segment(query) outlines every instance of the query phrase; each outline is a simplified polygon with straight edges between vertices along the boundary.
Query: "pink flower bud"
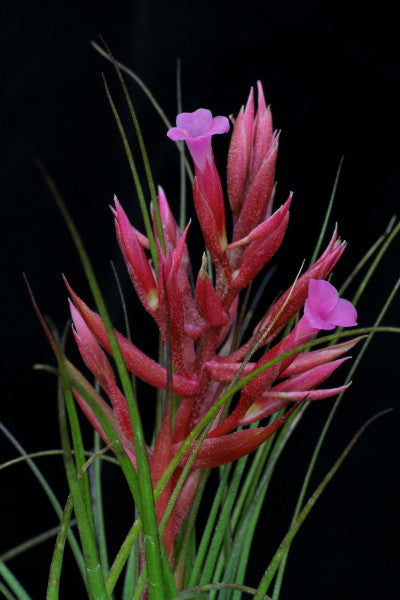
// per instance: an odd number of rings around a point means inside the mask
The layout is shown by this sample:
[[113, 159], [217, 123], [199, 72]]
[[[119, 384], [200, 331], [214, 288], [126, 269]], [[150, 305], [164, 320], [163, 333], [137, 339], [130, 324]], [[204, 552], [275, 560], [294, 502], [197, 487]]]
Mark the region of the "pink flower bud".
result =
[[254, 106], [253, 89], [251, 92], [245, 110], [241, 110], [236, 119], [228, 156], [228, 196], [233, 213], [234, 223], [233, 240], [237, 241], [248, 234], [270, 210], [275, 177], [275, 169], [278, 141], [278, 134], [273, 135], [271, 112], [266, 106], [262, 86], [258, 81], [258, 109], [254, 118]]
[[286, 203], [269, 218], [254, 229], [243, 239], [239, 242], [232, 244], [232, 246], [246, 243], [248, 244], [240, 260], [238, 268], [233, 274], [231, 285], [233, 289], [236, 293], [248, 285], [268, 262], [277, 251], [283, 239], [289, 220], [289, 209], [291, 201], [291, 195]]
[[152, 314], [155, 313], [158, 307], [158, 297], [157, 286], [153, 272], [142, 246], [139, 242], [135, 232], [116, 197], [115, 198], [115, 223], [117, 238], [123, 254], [132, 282], [141, 301], [146, 310]]
[[159, 297], [160, 298], [159, 325], [165, 342], [167, 338], [167, 327], [168, 327], [172, 356], [172, 361], [178, 375], [190, 376], [187, 358], [185, 353], [184, 332], [184, 306], [179, 286], [179, 282], [178, 275], [181, 265], [182, 258], [185, 247], [186, 237], [190, 223], [189, 223], [179, 240], [175, 249], [164, 257], [161, 251], [159, 251], [158, 283]]
[[179, 228], [170, 208], [164, 191], [162, 187], [158, 185], [158, 202], [160, 214], [160, 217], [164, 233], [174, 248], [176, 246], [181, 235], [179, 229]]
[[222, 327], [228, 322], [229, 316], [224, 310], [222, 306], [221, 301], [210, 280], [207, 271], [206, 272], [207, 260], [205, 254], [203, 254], [202, 265], [196, 283], [195, 296], [197, 305], [203, 317], [208, 324], [213, 327]]
[[201, 173], [197, 171], [193, 186], [193, 196], [196, 212], [202, 231], [205, 242], [214, 263], [218, 264], [224, 271], [227, 279], [229, 280], [231, 276], [231, 267], [226, 254], [226, 248], [227, 244], [225, 222], [225, 213], [223, 195], [221, 183], [217, 172], [214, 163], [208, 163]]
[[254, 111], [254, 95], [252, 87], [245, 110], [242, 108], [236, 118], [229, 149], [228, 160], [228, 170], [227, 174], [228, 194], [229, 200], [235, 221], [240, 211], [245, 192], [249, 169], [252, 149]]

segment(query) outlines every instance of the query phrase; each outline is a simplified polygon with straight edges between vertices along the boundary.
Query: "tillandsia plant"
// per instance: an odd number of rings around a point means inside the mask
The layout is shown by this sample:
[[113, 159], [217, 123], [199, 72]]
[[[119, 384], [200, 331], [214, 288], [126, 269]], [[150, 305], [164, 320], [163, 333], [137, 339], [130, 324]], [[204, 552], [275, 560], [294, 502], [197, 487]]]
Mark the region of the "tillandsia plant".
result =
[[[153, 600], [211, 597], [226, 600], [249, 594], [260, 600], [270, 593], [278, 599], [289, 546], [304, 518], [357, 439], [357, 434], [308, 502], [304, 504], [310, 470], [290, 527], [256, 590], [244, 585], [252, 538], [273, 470], [283, 449], [307, 407], [316, 400], [344, 394], [349, 385], [349, 378], [339, 387], [320, 387], [347, 359], [346, 355], [358, 342], [369, 343], [364, 334], [379, 330], [380, 321], [396, 290], [396, 286], [373, 328], [342, 330], [357, 325], [356, 298], [352, 302], [342, 298], [329, 279], [345, 248], [335, 229], [324, 251], [319, 254], [272, 304], [264, 308], [250, 335], [247, 331], [254, 308], [248, 306], [251, 285], [282, 245], [289, 220], [292, 193], [281, 207], [275, 208], [275, 169], [279, 139], [260, 83], [232, 122], [203, 108], [177, 115], [176, 126], [167, 128], [169, 139], [186, 144], [194, 167], [193, 202], [205, 245], [200, 266], [190, 259], [190, 222], [178, 225], [163, 189], [155, 190], [140, 129], [118, 64], [114, 61], [135, 125], [149, 183], [151, 206], [147, 207], [127, 138], [106, 83], [106, 90], [133, 172], [146, 230], [132, 224], [117, 197], [112, 208], [117, 240], [134, 288], [144, 308], [154, 320], [153, 336], [160, 336], [160, 351], [157, 359], [142, 352], [129, 337], [113, 328], [82, 242], [52, 181], [47, 179], [75, 240], [95, 299], [96, 309], [89, 307], [66, 278], [73, 334], [82, 359], [97, 383], [93, 384], [65, 357], [64, 343], [36, 309], [58, 361], [60, 427], [63, 452], [70, 494], [63, 512], [58, 504], [60, 523], [49, 577], [47, 599], [58, 599], [65, 543], [70, 542], [89, 599], [108, 599], [120, 591], [123, 600], [145, 598]], [[101, 488], [98, 470], [96, 495], [88, 479], [88, 467], [109, 455], [120, 467], [132, 494], [132, 520], [130, 529], [110, 568], [101, 508]], [[156, 408], [152, 437], [145, 439], [135, 378], [152, 386]], [[226, 194], [212, 152], [212, 135], [230, 133]], [[1, 589], [7, 597], [30, 598], [3, 562], [0, 563]], [[77, 404], [97, 433], [95, 452], [88, 458], [81, 437]], [[373, 266], [361, 283], [361, 291], [400, 227], [394, 225], [364, 260], [375, 254]], [[218, 467], [218, 482], [211, 500], [203, 494], [211, 470]], [[201, 502], [209, 514], [205, 524], [196, 521]], [[81, 541], [74, 536], [70, 520], [74, 511]], [[275, 575], [275, 590], [269, 589]]]

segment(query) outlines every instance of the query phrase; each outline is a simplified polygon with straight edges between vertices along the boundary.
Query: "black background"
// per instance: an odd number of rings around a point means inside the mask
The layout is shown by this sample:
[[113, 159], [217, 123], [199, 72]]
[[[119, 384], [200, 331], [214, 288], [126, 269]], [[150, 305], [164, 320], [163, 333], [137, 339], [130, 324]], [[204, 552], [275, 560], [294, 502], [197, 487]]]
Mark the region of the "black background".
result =
[[[276, 257], [278, 272], [271, 284], [269, 299], [290, 283], [303, 258], [310, 259], [341, 155], [345, 158], [331, 224], [338, 220], [340, 234], [349, 244], [333, 281], [339, 283], [383, 230], [397, 209], [399, 194], [398, 110], [400, 81], [394, 18], [383, 4], [368, 10], [362, 3], [289, 1], [201, 2], [134, 0], [109, 3], [87, 2], [16, 2], [6, 8], [2, 25], [2, 87], [5, 106], [2, 110], [2, 238], [4, 242], [2, 274], [2, 379], [1, 420], [29, 451], [59, 447], [54, 382], [50, 375], [32, 372], [32, 364], [53, 360], [22, 281], [22, 270], [27, 274], [42, 310], [61, 328], [68, 318], [66, 295], [59, 273], [65, 272], [81, 295], [90, 299], [71, 240], [32, 160], [39, 156], [54, 177], [85, 240], [115, 322], [121, 323], [120, 307], [109, 262], [112, 258], [122, 269], [108, 206], [115, 192], [133, 218], [138, 215], [131, 178], [100, 78], [104, 70], [125, 122], [129, 121], [117, 82], [109, 66], [88, 43], [102, 33], [117, 57], [139, 74], [154, 93], [172, 121], [176, 112], [175, 72], [177, 56], [182, 60], [183, 110], [208, 107], [216, 114], [236, 114], [256, 79], [262, 79], [277, 129], [282, 130], [277, 176], [279, 203], [291, 189], [295, 191], [291, 222], [284, 245]], [[301, 529], [291, 553], [281, 599], [397, 598], [400, 590], [398, 571], [399, 499], [399, 423], [397, 390], [398, 340], [394, 335], [375, 338], [332, 427], [313, 480], [314, 488], [358, 427], [375, 412], [393, 405], [395, 411], [373, 425], [360, 441]], [[254, 586], [285, 532], [310, 453], [332, 402], [328, 400], [313, 406], [291, 443], [274, 478], [270, 497], [259, 526], [248, 583]], [[56, 524], [55, 516], [27, 466], [21, 465], [0, 473], [1, 551]], [[178, 196], [178, 158], [172, 143], [166, 139], [164, 125], [134, 83], [129, 86], [143, 129], [156, 181], [163, 185], [173, 206]], [[395, 243], [377, 272], [359, 306], [359, 325], [371, 325], [398, 276], [399, 246]], [[44, 597], [52, 541], [9, 563], [35, 599]], [[126, 489], [115, 481], [114, 470], [106, 469], [107, 506], [113, 548], [129, 526], [132, 515], [121, 499]], [[38, 459], [63, 502], [66, 494], [60, 458]], [[148, 322], [132, 320], [138, 341], [148, 347]], [[228, 137], [223, 135], [215, 142], [217, 161], [223, 171]], [[64, 579], [62, 597], [84, 597], [72, 578]], [[384, 322], [399, 326], [399, 302], [397, 297]], [[16, 454], [3, 436], [0, 441], [2, 462]], [[131, 310], [133, 294], [122, 276]], [[191, 238], [196, 243], [196, 225]]]

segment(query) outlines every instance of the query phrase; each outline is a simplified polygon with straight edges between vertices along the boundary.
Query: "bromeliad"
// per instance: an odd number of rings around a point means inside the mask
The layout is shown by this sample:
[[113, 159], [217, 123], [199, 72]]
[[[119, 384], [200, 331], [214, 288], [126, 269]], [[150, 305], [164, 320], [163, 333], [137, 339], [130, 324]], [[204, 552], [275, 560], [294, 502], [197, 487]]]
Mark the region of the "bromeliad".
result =
[[[346, 246], [338, 240], [336, 230], [324, 253], [268, 309], [246, 342], [238, 346], [236, 332], [241, 299], [240, 294], [273, 257], [283, 240], [288, 223], [292, 193], [283, 205], [273, 212], [275, 167], [279, 134], [273, 131], [271, 112], [265, 103], [262, 85], [258, 84], [258, 105], [255, 111], [253, 89], [235, 121], [228, 154], [227, 190], [232, 222], [227, 228], [223, 189], [212, 151], [211, 136], [228, 132], [229, 122], [226, 117], [213, 117], [206, 108], [178, 115], [176, 125], [167, 132], [172, 140], [185, 140], [195, 167], [193, 190], [194, 205], [211, 263], [204, 256], [195, 278], [196, 265], [191, 264], [188, 250], [189, 224], [182, 233], [173, 216], [163, 190], [159, 187], [158, 202], [163, 231], [163, 244], [159, 243], [154, 225], [158, 258], [157, 270], [147, 255], [150, 241], [132, 225], [116, 198], [113, 210], [117, 237], [132, 283], [145, 310], [151, 315], [170, 354], [173, 372], [144, 353], [119, 332], [115, 333], [128, 370], [155, 388], [169, 391], [180, 399], [174, 414], [168, 393], [163, 418], [153, 448], [148, 448], [153, 486], [157, 483], [167, 465], [188, 435], [220, 397], [232, 381], [248, 375], [275, 358], [274, 363], [244, 384], [232, 409], [219, 412], [199, 450], [170, 517], [163, 539], [168, 558], [172, 562], [176, 538], [193, 502], [201, 470], [226, 464], [252, 452], [278, 429], [288, 417], [292, 409], [270, 423], [248, 429], [243, 428], [296, 403], [329, 397], [343, 391], [346, 386], [317, 389], [345, 360], [342, 356], [356, 344], [359, 338], [307, 353], [295, 352], [279, 361], [280, 356], [308, 341], [321, 330], [330, 330], [337, 326], [356, 325], [356, 312], [351, 303], [338, 297], [336, 289], [326, 281]], [[105, 327], [99, 315], [91, 310], [67, 283], [70, 296], [74, 336], [83, 359], [109, 399], [112, 413], [124, 448], [135, 466], [134, 443], [127, 404], [106, 354], [111, 350]], [[171, 492], [188, 457], [187, 453], [158, 500], [156, 507], [158, 522], [162, 518]], [[94, 414], [76, 390], [75, 396], [93, 426], [107, 443], [106, 435]], [[304, 313], [296, 325], [282, 338], [281, 333], [304, 306]], [[261, 357], [252, 363], [254, 351]], [[232, 239], [228, 243], [227, 232], [232, 230]]]

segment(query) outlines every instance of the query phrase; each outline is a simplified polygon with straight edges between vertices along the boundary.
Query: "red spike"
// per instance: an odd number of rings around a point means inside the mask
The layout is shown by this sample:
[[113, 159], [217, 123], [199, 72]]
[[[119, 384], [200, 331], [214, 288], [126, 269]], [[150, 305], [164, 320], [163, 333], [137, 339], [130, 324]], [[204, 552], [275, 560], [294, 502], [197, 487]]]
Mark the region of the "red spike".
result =
[[[281, 427], [293, 411], [294, 407], [282, 417], [272, 424], [265, 427], [253, 429], [249, 429], [210, 439], [209, 437], [205, 439], [194, 461], [194, 468], [211, 468], [232, 462], [252, 452]], [[190, 450], [181, 462], [184, 464], [190, 454]], [[180, 446], [174, 446], [174, 452], [176, 453]]]
[[237, 116], [231, 138], [228, 157], [227, 179], [228, 195], [231, 208], [234, 220], [236, 220], [240, 212], [244, 196], [249, 160], [244, 121], [244, 112], [243, 107]]
[[[162, 389], [166, 389], [166, 385], [167, 377], [165, 368], [154, 361], [135, 346], [120, 333], [114, 330], [119, 345], [127, 367], [131, 372], [151, 385]], [[109, 352], [111, 352], [111, 348], [104, 325], [99, 315], [91, 310], [76, 294], [72, 289], [65, 278], [64, 278], [68, 290], [76, 307], [79, 311], [89, 328], [103, 347]], [[195, 392], [197, 387], [197, 382], [174, 374], [173, 377], [173, 391], [178, 395], [184, 396], [189, 395]]]
[[173, 247], [175, 248], [181, 235], [178, 225], [173, 215], [168, 202], [164, 191], [162, 187], [158, 185], [158, 202], [161, 222], [162, 224], [164, 233], [168, 238]]
[[276, 133], [267, 154], [264, 158], [262, 164], [246, 194], [243, 203], [238, 221], [234, 229], [233, 241], [235, 241], [244, 237], [256, 226], [259, 224], [265, 213], [270, 200], [274, 185], [275, 179], [275, 169], [278, 147], [279, 134]]
[[[205, 366], [210, 373], [213, 380], [220, 382], [228, 382], [232, 381], [243, 364], [239, 362], [229, 363], [216, 360], [212, 361], [208, 361]], [[246, 376], [255, 368], [256, 362], [250, 362], [245, 365], [242, 371], [242, 377]]]
[[364, 337], [361, 336], [339, 344], [301, 354], [295, 359], [281, 375], [283, 377], [287, 377], [298, 374], [337, 358], [343, 354], [351, 350]]
[[116, 219], [115, 223], [117, 238], [127, 266], [130, 277], [137, 293], [144, 307], [149, 313], [153, 314], [157, 311], [158, 305], [158, 296], [157, 287], [154, 275], [144, 251], [125, 213], [115, 197], [116, 215]]
[[250, 243], [245, 250], [240, 260], [238, 268], [233, 275], [231, 283], [231, 293], [227, 295], [227, 300], [234, 293], [236, 294], [250, 283], [258, 273], [268, 262], [277, 251], [283, 239], [289, 220], [289, 209], [291, 201], [291, 195], [287, 202], [270, 217], [246, 237]]
[[259, 401], [250, 407], [246, 414], [238, 423], [242, 426], [249, 425], [255, 422], [268, 417], [285, 407], [292, 402], [307, 401], [313, 401], [327, 398], [338, 394], [347, 389], [350, 384], [334, 388], [313, 390], [286, 392], [278, 392], [274, 394], [271, 392], [266, 392]]
[[228, 322], [229, 316], [224, 310], [222, 306], [221, 301], [210, 280], [206, 270], [207, 260], [205, 254], [203, 254], [202, 265], [197, 278], [195, 292], [196, 303], [205, 321], [212, 327], [223, 327]]

